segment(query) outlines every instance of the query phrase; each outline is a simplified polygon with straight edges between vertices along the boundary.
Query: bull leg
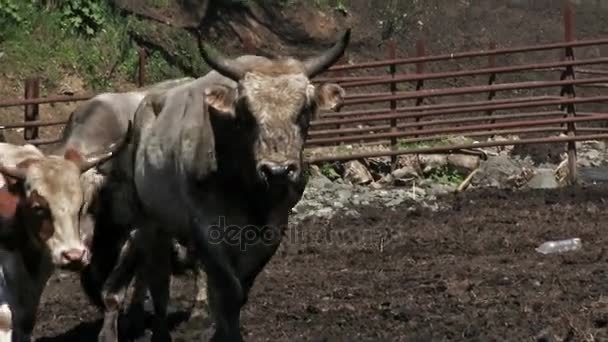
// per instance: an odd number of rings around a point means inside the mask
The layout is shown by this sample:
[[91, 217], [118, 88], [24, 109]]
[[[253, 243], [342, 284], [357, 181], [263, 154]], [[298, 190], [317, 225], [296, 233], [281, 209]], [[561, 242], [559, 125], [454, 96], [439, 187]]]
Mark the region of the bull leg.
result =
[[211, 341], [224, 341], [239, 342], [243, 341], [240, 331], [240, 310], [244, 300], [243, 287], [230, 260], [226, 246], [220, 241], [212, 241], [210, 235], [212, 222], [207, 222], [201, 217], [194, 216], [191, 223], [191, 227], [197, 253], [204, 268], [207, 278], [208, 299], [212, 317], [216, 325], [216, 330]]
[[152, 342], [163, 341], [171, 341], [167, 319], [167, 307], [169, 299], [169, 294], [171, 271], [171, 254], [172, 248], [171, 239], [167, 235], [162, 233], [158, 230], [146, 229], [148, 233], [148, 240], [146, 245], [151, 247], [145, 254], [144, 270], [146, 277], [146, 283], [148, 284], [154, 307], [154, 320]]
[[118, 341], [118, 320], [123, 301], [126, 295], [126, 290], [134, 275], [137, 264], [137, 251], [136, 247], [139, 237], [139, 232], [136, 230], [132, 232], [130, 237], [125, 243], [121, 250], [117, 263], [105, 283], [102, 293], [102, 297], [105, 309], [103, 325], [98, 336], [98, 342], [114, 342]]
[[145, 332], [145, 316], [144, 303], [148, 292], [148, 288], [143, 275], [142, 272], [137, 272], [134, 283], [134, 289], [130, 305], [128, 314], [129, 332], [129, 336], [136, 339], [143, 336]]
[[241, 303], [228, 288], [223, 287], [222, 284], [217, 282], [213, 277], [209, 277], [208, 287], [209, 293], [209, 305], [211, 310], [211, 314], [216, 324], [215, 332], [211, 339], [212, 342], [226, 341], [235, 342], [242, 342], [243, 340], [240, 330], [240, 315]]
[[208, 312], [207, 307], [208, 303], [207, 284], [207, 279], [206, 275], [202, 269], [197, 265], [194, 270], [194, 277], [195, 275], [194, 283], [196, 295], [195, 300], [192, 317], [200, 317], [204, 318], [208, 316]]

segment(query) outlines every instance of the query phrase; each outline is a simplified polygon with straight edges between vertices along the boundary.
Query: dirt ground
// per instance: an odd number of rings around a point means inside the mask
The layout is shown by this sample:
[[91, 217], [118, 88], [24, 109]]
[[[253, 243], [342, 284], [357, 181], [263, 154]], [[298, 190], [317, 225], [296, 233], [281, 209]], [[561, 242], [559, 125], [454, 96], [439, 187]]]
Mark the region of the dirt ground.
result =
[[[435, 213], [425, 209], [360, 208], [361, 218], [337, 217], [328, 222], [311, 220], [289, 230], [284, 244], [258, 280], [242, 316], [246, 341], [584, 341], [608, 339], [608, 258], [604, 250], [608, 239], [603, 230], [608, 219], [608, 185], [566, 190], [517, 192], [486, 190], [448, 196], [442, 200], [445, 209]], [[45, 294], [37, 327], [38, 341], [94, 341], [101, 317], [85, 300], [74, 276], [52, 280]], [[175, 341], [199, 341], [201, 322], [198, 318], [185, 322], [187, 303], [193, 292], [192, 279], [175, 281], [172, 304], [178, 312], [172, 315], [177, 324], [173, 334]], [[533, 249], [544, 240], [581, 237], [583, 250], [560, 255], [541, 255]]]

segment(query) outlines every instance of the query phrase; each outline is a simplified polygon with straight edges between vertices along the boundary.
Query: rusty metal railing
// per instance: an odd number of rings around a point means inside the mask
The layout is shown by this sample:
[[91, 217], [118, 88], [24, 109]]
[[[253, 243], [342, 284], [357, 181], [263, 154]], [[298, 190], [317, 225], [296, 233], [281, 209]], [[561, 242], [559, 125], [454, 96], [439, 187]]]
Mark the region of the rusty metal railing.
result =
[[[334, 160], [349, 160], [380, 156], [391, 156], [393, 168], [399, 154], [442, 152], [449, 153], [463, 149], [538, 143], [566, 143], [572, 180], [576, 175], [576, 141], [608, 138], [608, 128], [596, 125], [608, 122], [608, 95], [602, 86], [608, 85], [608, 71], [598, 67], [608, 65], [608, 58], [601, 57], [574, 59], [574, 48], [608, 45], [608, 38], [581, 40], [574, 40], [573, 10], [569, 0], [564, 3], [564, 41], [546, 44], [497, 48], [496, 42], [490, 42], [488, 50], [462, 52], [427, 56], [425, 39], [419, 38], [415, 45], [415, 57], [397, 58], [396, 43], [391, 40], [387, 46], [387, 60], [337, 65], [312, 82], [335, 82], [348, 90], [344, 105], [348, 110], [322, 113], [318, 119], [312, 121], [305, 148], [314, 148], [347, 144], [363, 148], [369, 144], [386, 145], [386, 150], [371, 152], [356, 152], [309, 157], [310, 163]], [[24, 128], [24, 138], [30, 143], [40, 145], [57, 142], [58, 138], [39, 138], [38, 128], [65, 124], [65, 120], [39, 121], [39, 105], [52, 103], [84, 101], [95, 95], [40, 97], [36, 79], [28, 79], [25, 86], [26, 94], [24, 99], [0, 100], [0, 107], [24, 106], [26, 122], [5, 124], [0, 124], [0, 129]], [[517, 135], [521, 137], [497, 141], [480, 141], [473, 144], [450, 145], [404, 148], [407, 144], [445, 139], [456, 134], [474, 138], [501, 135]], [[527, 56], [532, 52], [563, 50], [563, 59], [543, 61], [532, 60], [518, 65], [498, 65], [496, 57], [518, 53]], [[451, 60], [487, 57], [481, 68], [445, 71]], [[447, 82], [452, 79], [468, 79], [486, 77], [482, 84], [468, 84], [458, 87], [451, 86], [433, 87], [429, 81]], [[499, 78], [519, 73], [533, 73], [539, 77], [533, 81], [500, 82]], [[140, 49], [139, 86], [144, 85], [146, 52]], [[552, 72], [561, 72], [559, 79], [543, 79]], [[360, 72], [381, 72], [384, 67], [385, 75], [361, 75]], [[412, 82], [410, 91], [400, 91], [399, 86]], [[416, 67], [410, 73], [399, 69], [409, 65]], [[592, 86], [592, 90], [584, 92], [576, 89], [585, 86]], [[440, 63], [441, 71], [433, 71], [433, 63]], [[349, 60], [346, 54], [342, 59], [342, 64]], [[597, 69], [581, 69], [582, 65]], [[441, 99], [457, 97], [446, 102]], [[347, 74], [360, 71], [358, 75]], [[594, 75], [583, 78], [579, 75]], [[471, 97], [482, 96], [483, 100]], [[405, 106], [404, 101], [413, 101]], [[582, 107], [592, 105], [592, 109]]]

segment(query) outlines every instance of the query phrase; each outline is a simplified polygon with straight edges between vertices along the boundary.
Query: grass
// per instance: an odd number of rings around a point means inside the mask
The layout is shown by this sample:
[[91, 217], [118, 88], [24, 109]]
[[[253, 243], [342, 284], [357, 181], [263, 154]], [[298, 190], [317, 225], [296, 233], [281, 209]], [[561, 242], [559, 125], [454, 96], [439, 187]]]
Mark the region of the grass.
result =
[[[100, 2], [103, 27], [92, 35], [82, 35], [65, 29], [65, 19], [57, 8], [42, 8], [32, 4], [22, 5], [18, 8], [20, 17], [27, 19], [16, 21], [3, 20], [0, 12], [0, 50], [3, 54], [0, 72], [21, 79], [34, 76], [40, 76], [45, 89], [57, 88], [66, 74], [74, 74], [83, 79], [87, 88], [93, 91], [103, 91], [115, 88], [115, 82], [136, 83], [138, 68], [138, 44], [130, 37], [148, 29], [157, 41], [170, 42], [177, 60], [193, 70], [204, 72], [206, 66], [194, 54], [198, 57], [195, 41], [180, 29], [165, 35], [156, 28], [132, 16], [124, 16], [113, 11], [108, 2]], [[146, 73], [146, 82], [150, 83], [171, 78], [183, 77], [184, 73], [174, 62], [153, 49], [147, 58]], [[155, 5], [164, 6], [168, 0], [154, 0]], [[185, 48], [183, 43], [187, 40], [189, 45]]]
[[435, 169], [426, 177], [436, 183], [453, 186], [456, 186], [463, 182], [466, 176], [456, 171], [451, 169], [446, 166], [446, 167]]
[[436, 140], [419, 141], [415, 142], [411, 142], [400, 140], [396, 141], [399, 148], [406, 149], [411, 149], [426, 148], [443, 146], [449, 144], [449, 141], [442, 139], [434, 139]]

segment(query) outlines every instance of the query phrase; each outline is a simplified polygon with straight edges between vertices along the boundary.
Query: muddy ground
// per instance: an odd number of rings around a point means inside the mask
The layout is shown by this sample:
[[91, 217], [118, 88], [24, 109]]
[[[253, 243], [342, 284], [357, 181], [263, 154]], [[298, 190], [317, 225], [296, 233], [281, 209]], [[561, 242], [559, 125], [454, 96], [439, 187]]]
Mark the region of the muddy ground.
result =
[[[449, 196], [442, 200], [447, 208], [441, 211], [371, 208], [359, 208], [361, 218], [336, 217], [327, 222], [310, 219], [288, 233], [285, 243], [256, 283], [243, 315], [245, 338], [249, 341], [462, 341], [582, 341], [608, 339], [608, 291], [605, 223], [608, 219], [608, 186], [603, 185], [569, 190], [516, 192], [487, 190]], [[54, 279], [46, 291], [37, 328], [38, 341], [94, 341], [101, 317], [85, 300], [75, 277]], [[174, 283], [173, 304], [178, 312], [172, 316], [177, 325], [173, 333], [175, 341], [199, 341], [201, 320], [184, 321], [187, 302], [193, 290], [192, 280], [179, 280]], [[579, 237], [583, 240], [583, 250], [561, 255], [541, 255], [533, 249], [544, 240]]]

